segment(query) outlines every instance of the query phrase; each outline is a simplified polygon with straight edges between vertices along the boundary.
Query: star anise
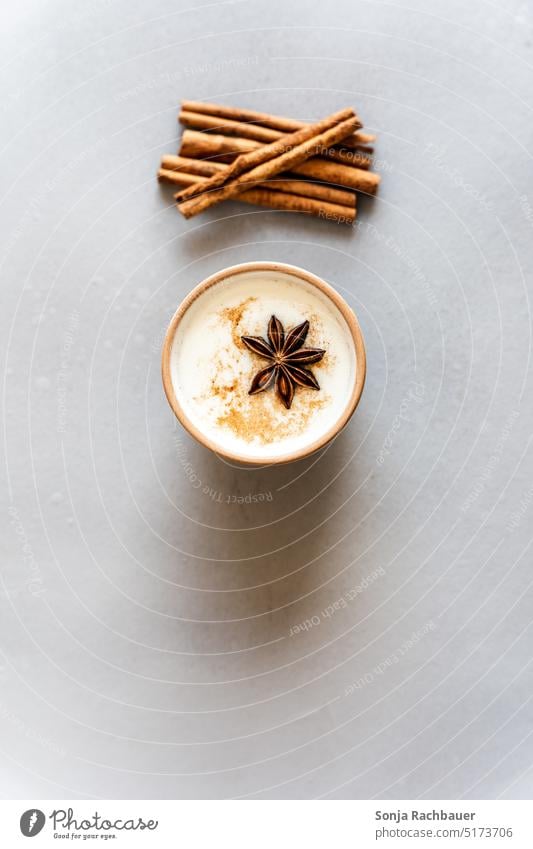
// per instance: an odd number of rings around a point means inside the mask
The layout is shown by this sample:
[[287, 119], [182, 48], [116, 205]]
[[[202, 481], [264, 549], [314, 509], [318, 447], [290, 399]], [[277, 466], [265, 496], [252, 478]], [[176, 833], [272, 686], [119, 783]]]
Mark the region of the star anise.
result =
[[255, 374], [248, 394], [253, 395], [263, 391], [274, 384], [281, 400], [287, 409], [290, 409], [297, 385], [317, 390], [321, 389], [313, 373], [305, 367], [322, 359], [326, 351], [318, 348], [302, 348], [309, 330], [309, 321], [307, 320], [292, 328], [286, 335], [282, 324], [273, 314], [268, 325], [268, 339], [254, 336], [241, 336], [242, 341], [252, 352], [269, 361], [269, 365]]

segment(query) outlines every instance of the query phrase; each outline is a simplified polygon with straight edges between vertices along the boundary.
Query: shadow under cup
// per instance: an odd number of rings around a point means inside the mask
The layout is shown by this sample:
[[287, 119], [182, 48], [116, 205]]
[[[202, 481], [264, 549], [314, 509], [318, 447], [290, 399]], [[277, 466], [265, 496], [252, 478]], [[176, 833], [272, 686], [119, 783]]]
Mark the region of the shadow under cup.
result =
[[[172, 318], [165, 337], [162, 354], [162, 379], [167, 399], [178, 420], [193, 437], [215, 453], [240, 464], [260, 466], [285, 463], [301, 459], [321, 449], [341, 431], [357, 407], [365, 382], [366, 362], [363, 338], [356, 316], [342, 297], [325, 281], [298, 267], [276, 262], [255, 262], [233, 266], [222, 270], [204, 280], [189, 293]], [[269, 363], [249, 351], [240, 340], [241, 335], [267, 336], [268, 319], [275, 313], [287, 330], [309, 317], [310, 327], [305, 346], [325, 348], [324, 361], [310, 367], [320, 383], [320, 391], [298, 387], [290, 410], [286, 410], [272, 388], [251, 397], [248, 392], [253, 374]]]

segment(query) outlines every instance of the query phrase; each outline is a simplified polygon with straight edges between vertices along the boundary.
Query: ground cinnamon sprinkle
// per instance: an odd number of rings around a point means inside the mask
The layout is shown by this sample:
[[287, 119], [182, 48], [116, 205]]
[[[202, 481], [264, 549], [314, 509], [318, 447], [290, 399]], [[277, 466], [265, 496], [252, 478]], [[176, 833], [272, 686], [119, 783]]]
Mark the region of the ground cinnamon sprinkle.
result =
[[233, 342], [237, 347], [242, 348], [243, 344], [240, 337], [241, 337], [242, 333], [240, 329], [240, 323], [247, 306], [257, 298], [253, 297], [249, 297], [239, 305], [232, 307], [223, 308], [220, 314], [230, 322]]
[[217, 384], [216, 379], [212, 379], [211, 386], [212, 394], [224, 400], [230, 395], [232, 395], [236, 392], [238, 388], [236, 382], [230, 383], [232, 384], [222, 385]]
[[324, 348], [326, 352], [323, 359], [313, 365], [313, 370], [329, 369], [330, 366], [336, 362], [336, 358], [329, 348], [329, 344], [324, 335], [322, 323], [320, 315], [316, 313], [312, 313], [309, 317], [312, 329], [312, 333], [307, 342], [311, 347]]
[[[267, 395], [250, 397], [246, 394], [242, 397], [235, 397], [228, 407], [226, 412], [217, 418], [217, 424], [228, 427], [238, 436], [248, 442], [258, 440], [264, 444], [268, 444], [292, 435], [296, 435], [304, 430], [315, 411], [325, 406], [329, 399], [325, 397], [311, 399], [292, 414], [283, 409], [280, 401]], [[282, 420], [277, 418], [275, 408], [278, 404], [283, 413]], [[305, 392], [313, 390], [301, 390]]]
[[[228, 349], [224, 349], [214, 364], [214, 373], [209, 392], [210, 397], [215, 396], [224, 403], [224, 411], [217, 419], [217, 424], [230, 429], [235, 435], [248, 442], [259, 441], [265, 445], [301, 433], [305, 428], [315, 412], [330, 403], [330, 398], [322, 391], [317, 398], [312, 390], [299, 389], [300, 402], [289, 411], [283, 408], [281, 402], [274, 393], [269, 392], [253, 396], [248, 395], [248, 388], [257, 369], [254, 364], [249, 373], [244, 373], [228, 378], [227, 371], [224, 379], [216, 376], [224, 374], [224, 353], [230, 353]], [[240, 337], [246, 329], [242, 325], [242, 320], [247, 308], [256, 298], [251, 296], [236, 306], [223, 308], [218, 314], [230, 323], [232, 342], [239, 350], [244, 347]], [[314, 327], [321, 326], [318, 315]]]

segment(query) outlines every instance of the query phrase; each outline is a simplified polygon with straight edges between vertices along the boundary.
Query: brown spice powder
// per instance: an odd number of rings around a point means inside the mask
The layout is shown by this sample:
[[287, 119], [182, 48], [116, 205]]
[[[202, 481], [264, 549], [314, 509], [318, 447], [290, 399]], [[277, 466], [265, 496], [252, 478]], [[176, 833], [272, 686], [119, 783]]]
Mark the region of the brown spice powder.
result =
[[[252, 396], [247, 395], [243, 398], [235, 400], [228, 405], [227, 411], [217, 418], [217, 424], [228, 427], [239, 437], [248, 442], [258, 439], [264, 444], [269, 444], [290, 436], [299, 434], [304, 430], [315, 411], [324, 407], [329, 399], [325, 397], [312, 399], [292, 414], [288, 413], [277, 398], [273, 399], [266, 395]], [[283, 419], [277, 418], [274, 405], [279, 406], [283, 413]], [[304, 394], [313, 390], [299, 390]]]
[[[286, 410], [275, 394], [269, 392], [253, 396], [248, 396], [248, 389], [252, 379], [258, 368], [254, 366], [248, 375], [243, 374], [223, 383], [219, 382], [216, 376], [211, 381], [210, 393], [223, 401], [225, 410], [217, 419], [217, 424], [230, 429], [235, 435], [248, 442], [258, 440], [264, 444], [269, 444], [300, 433], [304, 430], [315, 412], [328, 404], [331, 399], [322, 392], [319, 397], [308, 397], [316, 394], [311, 390], [298, 388], [297, 393], [301, 403], [290, 411]], [[249, 332], [249, 328], [242, 328], [242, 320], [249, 304], [258, 299], [250, 297], [235, 306], [223, 308], [219, 315], [230, 323], [233, 344], [240, 349], [245, 348], [240, 337], [245, 332]], [[215, 375], [223, 371], [222, 361], [213, 363]], [[315, 329], [321, 326], [320, 316], [313, 316]], [[313, 344], [318, 347], [317, 340], [313, 339]]]
[[220, 315], [225, 318], [230, 322], [233, 342], [239, 348], [244, 348], [243, 344], [241, 340], [242, 333], [240, 327], [243, 315], [248, 305], [257, 299], [254, 297], [250, 297], [235, 307], [228, 307], [221, 310]]

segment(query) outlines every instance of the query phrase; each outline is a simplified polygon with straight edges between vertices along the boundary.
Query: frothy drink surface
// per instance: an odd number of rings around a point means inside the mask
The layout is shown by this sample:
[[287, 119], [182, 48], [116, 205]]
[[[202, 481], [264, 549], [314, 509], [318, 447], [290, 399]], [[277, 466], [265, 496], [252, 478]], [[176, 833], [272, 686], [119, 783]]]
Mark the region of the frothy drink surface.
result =
[[[283, 272], [256, 271], [237, 274], [214, 285], [199, 296], [187, 310], [178, 326], [171, 351], [171, 373], [174, 390], [186, 415], [195, 427], [224, 451], [252, 460], [265, 459], [303, 449], [319, 439], [333, 427], [346, 407], [355, 383], [356, 355], [350, 331], [342, 314], [324, 293], [310, 284]], [[311, 326], [304, 346], [326, 349], [326, 354], [321, 361], [310, 366], [321, 387], [319, 391], [298, 386], [290, 410], [285, 409], [273, 386], [252, 397], [248, 393], [254, 375], [269, 363], [247, 349], [240, 339], [242, 335], [267, 337], [267, 326], [271, 315], [277, 315], [286, 331], [307, 319]]]

